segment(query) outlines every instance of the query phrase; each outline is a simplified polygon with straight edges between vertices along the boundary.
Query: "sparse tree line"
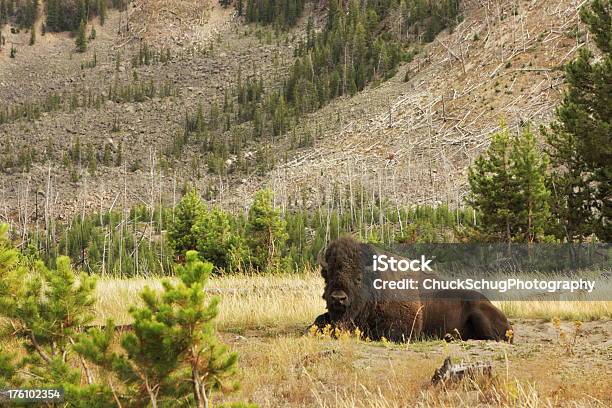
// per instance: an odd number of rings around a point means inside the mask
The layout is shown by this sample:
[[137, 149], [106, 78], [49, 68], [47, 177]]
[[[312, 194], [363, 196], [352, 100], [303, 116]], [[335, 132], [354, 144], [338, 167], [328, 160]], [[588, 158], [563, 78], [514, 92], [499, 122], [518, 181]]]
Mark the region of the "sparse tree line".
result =
[[71, 112], [79, 108], [92, 109], [90, 108], [100, 109], [106, 101], [112, 101], [116, 103], [123, 103], [142, 102], [154, 98], [164, 98], [178, 95], [178, 91], [169, 80], [157, 83], [150, 79], [140, 79], [136, 73], [131, 80], [122, 82], [117, 79], [111, 81], [106, 92], [84, 87], [73, 92], [53, 93], [38, 101], [28, 101], [0, 107], [0, 125], [24, 119], [30, 121], [39, 119], [43, 113], [58, 111]]
[[309, 20], [305, 39], [296, 51], [298, 58], [284, 87], [285, 98], [295, 111], [299, 114], [316, 110], [335, 97], [343, 95], [353, 95], [375, 80], [384, 80], [394, 75], [399, 64], [413, 57], [414, 52], [407, 52], [405, 47], [411, 43], [405, 41], [405, 35], [397, 35], [390, 30], [382, 29], [385, 19], [399, 9], [406, 21], [403, 25], [403, 29], [426, 30], [432, 34], [422, 38], [417, 36], [418, 41], [431, 41], [442, 30], [455, 24], [460, 17], [459, 1], [431, 2], [421, 0], [403, 1], [399, 4], [389, 0], [368, 2], [363, 5], [356, 1], [349, 1], [346, 11], [342, 2], [329, 1], [326, 25], [320, 33], [315, 33], [313, 19]]
[[[298, 118], [293, 117], [281, 91], [265, 92], [263, 81], [260, 77], [253, 76], [243, 79], [239, 70], [236, 84], [233, 89], [224, 91], [222, 104], [213, 99], [206, 111], [201, 102], [194, 110], [186, 112], [183, 129], [176, 133], [165, 152], [167, 158], [181, 158], [186, 145], [195, 146], [198, 153], [205, 155], [208, 171], [214, 174], [226, 175], [236, 171], [247, 173], [251, 171], [264, 174], [275, 166], [274, 156], [269, 154], [266, 143], [274, 144], [280, 136], [292, 130], [290, 148], [312, 146], [316, 136], [320, 134], [320, 129], [314, 129], [304, 126], [297, 126]], [[244, 150], [254, 141], [259, 143], [256, 154], [251, 157]], [[256, 166], [250, 165], [253, 159]]]
[[33, 230], [27, 235], [26, 252], [45, 261], [47, 266], [55, 268], [59, 256], [69, 256], [77, 267], [89, 273], [126, 277], [137, 276], [166, 275], [172, 273], [172, 263], [189, 250], [196, 250], [201, 258], [215, 264], [215, 271], [264, 273], [286, 271], [300, 271], [315, 264], [318, 251], [329, 241], [349, 232], [355, 233], [366, 241], [380, 243], [422, 243], [463, 241], [471, 236], [467, 232], [479, 221], [475, 212], [471, 208], [451, 210], [446, 206], [399, 207], [381, 200], [359, 186], [353, 186], [352, 191], [338, 186], [317, 208], [307, 208], [305, 195], [292, 199], [294, 210], [282, 212], [275, 207], [272, 193], [267, 190], [258, 192], [252, 205], [243, 213], [231, 213], [220, 208], [207, 206], [195, 190], [188, 189], [176, 207], [137, 207], [127, 211], [114, 211], [77, 216], [67, 223], [51, 220], [45, 228]]
[[[62, 163], [70, 172], [70, 177], [72, 182], [76, 182], [80, 180], [83, 174], [82, 170], [86, 168], [90, 176], [95, 176], [99, 165], [107, 167], [118, 167], [124, 165], [123, 152], [123, 144], [120, 140], [116, 145], [113, 141], [107, 141], [100, 147], [95, 147], [91, 144], [87, 144], [82, 146], [80, 137], [77, 136], [74, 140], [72, 146], [63, 154]], [[131, 163], [129, 171], [135, 171], [137, 163]], [[49, 157], [53, 157], [54, 152], [52, 150], [47, 153]]]
[[61, 159], [63, 166], [70, 171], [71, 181], [75, 182], [81, 179], [81, 169], [87, 168], [91, 176], [95, 175], [98, 165], [109, 167], [124, 165], [121, 140], [116, 144], [109, 142], [104, 143], [101, 147], [97, 147], [90, 143], [83, 146], [79, 137], [77, 136], [70, 147], [61, 156], [57, 151], [50, 138], [45, 148], [39, 150], [26, 143], [16, 145], [7, 143], [0, 150], [0, 172], [10, 174], [21, 172], [29, 172], [33, 164]]
[[142, 66], [146, 66], [160, 64], [164, 64], [170, 61], [172, 57], [170, 47], [164, 47], [158, 48], [149, 46], [146, 42], [142, 42], [140, 46], [138, 52], [134, 54], [131, 60], [132, 67], [135, 68]]
[[30, 234], [26, 252], [39, 257], [51, 268], [55, 268], [59, 257], [68, 256], [76, 267], [91, 274], [111, 275], [124, 277], [137, 276], [161, 276], [171, 274], [173, 266], [173, 252], [166, 239], [161, 235], [162, 228], [166, 228], [171, 211], [166, 208], [156, 208], [151, 211], [143, 207], [138, 207], [126, 212], [114, 211], [74, 217], [66, 226], [52, 219], [46, 231]]
[[[42, 101], [36, 102], [28, 102], [0, 108], [0, 126], [9, 123], [23, 119], [30, 121], [38, 120], [45, 113], [58, 111], [73, 112], [77, 109], [101, 109], [108, 100], [119, 104], [145, 101], [152, 98], [165, 98], [178, 95], [178, 92], [169, 81], [157, 84], [150, 80], [141, 80], [136, 75], [130, 82], [120, 82], [116, 80], [110, 83], [106, 93], [88, 89], [60, 94], [55, 93], [48, 96]], [[35, 161], [57, 159], [54, 148], [48, 146], [42, 154], [35, 148], [28, 145], [18, 149], [7, 143], [0, 150], [0, 172], [27, 172]], [[105, 145], [93, 152], [81, 152], [80, 148], [77, 156], [71, 155], [68, 162], [64, 156], [64, 164], [94, 165], [93, 163], [105, 165], [121, 165], [122, 157], [120, 153], [112, 151], [113, 147]], [[112, 126], [112, 131], [119, 131], [116, 119]], [[87, 149], [93, 149], [92, 145]]]
[[[90, 33], [86, 33], [88, 20], [98, 16], [100, 24], [104, 25], [109, 7], [123, 11], [127, 6], [128, 0], [42, 0], [0, 0], [0, 29], [6, 24], [11, 23], [15, 25], [12, 30], [16, 33], [20, 29], [30, 29], [30, 45], [34, 45], [36, 41], [36, 33], [35, 24], [41, 14], [46, 16], [41, 26], [41, 32], [43, 36], [47, 32], [60, 32], [69, 31], [75, 34], [76, 51], [85, 53], [89, 41], [95, 39], [96, 35], [95, 27], [92, 26]], [[11, 58], [15, 58], [17, 49], [13, 46], [11, 50]], [[4, 38], [0, 38], [0, 51], [3, 47]]]
[[279, 26], [294, 26], [303, 11], [305, 0], [245, 0], [238, 0], [235, 4], [239, 16], [245, 15], [247, 22], [256, 22], [266, 24], [275, 24]]
[[[92, 328], [96, 300], [96, 279], [83, 273], [78, 273], [71, 267], [69, 257], [58, 257], [55, 268], [47, 268], [39, 259], [17, 251], [6, 238], [6, 225], [0, 225], [0, 317], [3, 321], [0, 336], [0, 388], [63, 388], [65, 401], [72, 407], [160, 407], [193, 406], [201, 408], [212, 406], [215, 395], [234, 391], [238, 385], [232, 378], [236, 370], [237, 354], [229, 351], [219, 340], [215, 331], [214, 320], [218, 313], [219, 299], [207, 297], [204, 289], [213, 268], [212, 264], [200, 261], [196, 252], [187, 252], [185, 264], [175, 267], [176, 281], [164, 280], [161, 293], [146, 286], [140, 295], [142, 305], [130, 307], [133, 331], [117, 333], [112, 320], [107, 321], [104, 328]], [[254, 407], [247, 403], [231, 403], [220, 407]]]
[[44, 10], [45, 17], [44, 29], [49, 32], [59, 32], [68, 31], [75, 32], [83, 22], [87, 22], [94, 17], [99, 17], [101, 26], [105, 23], [109, 6], [119, 10], [124, 10], [127, 6], [127, 0], [9, 0], [0, 0], [0, 26], [13, 22], [19, 28], [31, 28]]

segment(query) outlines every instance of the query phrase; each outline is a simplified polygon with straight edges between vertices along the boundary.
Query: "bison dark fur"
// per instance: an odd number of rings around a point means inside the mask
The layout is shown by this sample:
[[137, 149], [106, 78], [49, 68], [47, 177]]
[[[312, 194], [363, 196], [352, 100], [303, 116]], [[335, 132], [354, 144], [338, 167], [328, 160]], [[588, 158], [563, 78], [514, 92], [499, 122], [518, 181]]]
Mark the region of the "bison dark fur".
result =
[[[383, 337], [396, 342], [402, 342], [417, 338], [447, 338], [449, 334], [462, 339], [491, 340], [512, 340], [506, 335], [512, 328], [504, 314], [491, 303], [485, 296], [475, 291], [458, 290], [419, 292], [407, 299], [397, 297], [400, 291], [382, 291], [374, 289], [372, 284], [374, 277], [370, 266], [374, 255], [378, 253], [373, 246], [359, 242], [351, 237], [343, 237], [331, 242], [319, 262], [325, 283], [324, 297], [328, 311], [316, 318], [314, 325], [320, 328], [330, 325], [334, 328], [352, 329], [359, 328], [363, 335], [373, 340], [379, 340]], [[385, 272], [384, 279], [400, 279], [407, 276], [403, 272]], [[420, 278], [415, 274], [410, 277]], [[381, 273], [377, 272], [379, 278]]]

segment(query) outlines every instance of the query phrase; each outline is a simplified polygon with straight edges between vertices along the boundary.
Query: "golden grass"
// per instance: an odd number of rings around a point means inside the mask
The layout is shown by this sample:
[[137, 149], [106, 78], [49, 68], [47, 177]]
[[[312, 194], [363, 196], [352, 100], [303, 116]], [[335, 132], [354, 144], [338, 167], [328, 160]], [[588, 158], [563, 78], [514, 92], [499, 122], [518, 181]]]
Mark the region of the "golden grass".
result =
[[[303, 336], [303, 330], [326, 308], [322, 299], [323, 281], [313, 272], [297, 275], [250, 276], [246, 275], [220, 276], [211, 278], [207, 289], [210, 294], [222, 297], [217, 324], [224, 341], [240, 354], [238, 379], [242, 386], [236, 394], [215, 397], [217, 402], [252, 401], [261, 407], [374, 408], [526, 407], [533, 408], [571, 407], [602, 408], [612, 404], [607, 391], [612, 385], [605, 360], [611, 353], [604, 340], [592, 339], [588, 344], [579, 339], [570, 356], [551, 328], [546, 335], [536, 323], [520, 322], [520, 328], [531, 332], [520, 344], [510, 345], [501, 343], [475, 342], [448, 345], [439, 341], [421, 341], [408, 345], [369, 343], [350, 338], [335, 340], [318, 336]], [[534, 301], [495, 302], [511, 319], [578, 320], [586, 321], [601, 319], [603, 326], [612, 316], [612, 302], [572, 301]], [[159, 279], [118, 279], [102, 278], [98, 283], [97, 319], [101, 321], [111, 316], [119, 323], [129, 323], [128, 307], [138, 300], [138, 294], [145, 285], [161, 288]], [[445, 387], [431, 387], [428, 380], [447, 354], [458, 360], [493, 360], [495, 376], [491, 379], [479, 379]], [[553, 339], [544, 343], [537, 336]], [[599, 322], [592, 322], [590, 328], [599, 327]]]
[[601, 319], [608, 319], [612, 318], [612, 301], [550, 301], [506, 301], [492, 302], [497, 306], [510, 318], [526, 318], [551, 320], [556, 317], [565, 320], [572, 320], [587, 321]]
[[[238, 378], [242, 386], [238, 392], [225, 396], [217, 395], [214, 402], [253, 401], [263, 408], [302, 407], [329, 408], [370, 408], [525, 407], [529, 408], [570, 407], [598, 408], [612, 406], [612, 398], [607, 392], [612, 386], [609, 374], [609, 363], [612, 351], [605, 333], [612, 333], [610, 322], [612, 302], [574, 302], [542, 301], [496, 302], [510, 317], [518, 319], [519, 335], [529, 331], [517, 344], [483, 342], [447, 343], [439, 341], [420, 341], [408, 345], [359, 341], [353, 337], [342, 337], [338, 340], [317, 336], [303, 336], [303, 331], [325, 307], [322, 298], [323, 282], [316, 273], [296, 275], [249, 276], [241, 275], [212, 277], [208, 285], [207, 292], [222, 297], [218, 324], [223, 341], [240, 355]], [[101, 323], [111, 316], [118, 324], [130, 323], [129, 306], [139, 303], [139, 293], [145, 285], [161, 289], [160, 279], [122, 279], [100, 278], [97, 288], [96, 321]], [[434, 371], [448, 354], [455, 360], [475, 361], [488, 360], [494, 363], [493, 379], [475, 379], [444, 387], [433, 387], [428, 383]], [[585, 338], [579, 336], [569, 353], [551, 323], [519, 321], [523, 318], [587, 320], [603, 319], [584, 324]], [[571, 330], [572, 323], [564, 322], [563, 330]], [[18, 348], [10, 342], [0, 346]]]
[[[220, 313], [218, 319], [218, 328], [223, 329], [236, 327], [245, 328], [279, 327], [307, 325], [319, 314], [324, 311], [325, 305], [322, 299], [322, 284], [310, 273], [309, 275], [275, 275], [261, 276], [231, 275], [211, 278], [206, 290], [212, 295], [221, 297]], [[161, 289], [160, 279], [119, 279], [103, 278], [98, 281], [97, 290], [96, 321], [101, 323], [111, 316], [118, 325], [128, 323], [131, 319], [128, 312], [130, 304], [139, 300], [139, 293], [145, 285]]]
[[350, 338], [334, 340], [312, 336], [273, 336], [235, 340], [231, 346], [240, 353], [240, 380], [243, 386], [237, 395], [218, 399], [225, 401], [245, 399], [257, 402], [262, 407], [374, 408], [431, 407], [524, 407], [528, 408], [551, 407], [607, 407], [612, 401], [607, 393], [611, 383], [604, 366], [593, 364], [586, 375], [583, 370], [572, 367], [577, 357], [566, 357], [560, 348], [552, 346], [526, 358], [521, 348], [505, 344], [470, 344], [475, 347], [493, 347], [509, 357], [494, 361], [494, 377], [469, 379], [458, 383], [435, 387], [430, 385], [430, 377], [448, 353], [457, 359], [483, 359], [487, 356], [474, 356], [474, 348], [464, 348], [460, 345], [447, 346], [439, 344], [430, 351], [422, 352], [412, 346], [363, 342]]
[[[325, 311], [325, 304], [321, 297], [323, 290], [323, 280], [313, 272], [296, 275], [232, 275], [212, 277], [208, 285], [209, 294], [221, 296], [221, 304], [218, 322], [220, 329], [237, 328], [264, 328], [305, 327], [313, 321], [316, 316]], [[530, 300], [528, 301], [505, 301], [493, 302], [511, 318], [535, 318], [549, 320], [555, 317], [566, 320], [577, 320], [586, 321], [612, 317], [612, 301], [586, 301]], [[99, 324], [111, 316], [118, 324], [128, 323], [130, 319], [128, 312], [129, 306], [139, 300], [139, 293], [145, 285], [161, 289], [160, 280], [139, 278], [127, 279], [101, 278], [97, 285], [98, 299], [96, 316]]]

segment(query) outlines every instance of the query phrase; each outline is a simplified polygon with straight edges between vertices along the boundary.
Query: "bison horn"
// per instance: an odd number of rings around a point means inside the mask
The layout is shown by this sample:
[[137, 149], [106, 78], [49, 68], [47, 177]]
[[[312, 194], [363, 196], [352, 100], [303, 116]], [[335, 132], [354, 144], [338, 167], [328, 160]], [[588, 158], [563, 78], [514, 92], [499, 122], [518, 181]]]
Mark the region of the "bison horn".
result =
[[317, 262], [322, 268], [326, 268], [327, 266], [327, 264], [325, 260], [325, 255], [326, 247], [322, 247], [317, 256]]

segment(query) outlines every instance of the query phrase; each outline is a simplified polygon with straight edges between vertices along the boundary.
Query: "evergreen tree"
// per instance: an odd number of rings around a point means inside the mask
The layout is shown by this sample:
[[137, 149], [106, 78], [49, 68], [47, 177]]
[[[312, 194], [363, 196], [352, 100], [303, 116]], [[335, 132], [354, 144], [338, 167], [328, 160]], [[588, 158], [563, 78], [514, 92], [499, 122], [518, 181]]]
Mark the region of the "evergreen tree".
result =
[[522, 134], [513, 144], [510, 159], [512, 166], [512, 175], [518, 189], [516, 192], [517, 204], [515, 215], [516, 219], [516, 241], [530, 243], [543, 239], [550, 215], [548, 202], [550, 193], [546, 185], [546, 172], [548, 163], [547, 158], [538, 151], [535, 137], [529, 129], [525, 129]]
[[229, 270], [234, 270], [241, 267], [246, 257], [245, 248], [242, 238], [237, 232], [231, 222], [230, 215], [219, 208], [214, 208], [210, 211], [204, 211], [195, 224], [192, 229], [192, 234], [196, 237], [197, 243], [197, 249], [201, 258], [212, 263], [218, 268]]
[[31, 46], [35, 44], [36, 40], [36, 30], [34, 25], [32, 25], [30, 31], [30, 38], [29, 45]]
[[84, 53], [87, 49], [87, 38], [85, 28], [85, 24], [84, 20], [81, 20], [81, 22], [78, 28], [75, 41], [76, 43], [77, 52]]
[[528, 129], [514, 139], [510, 138], [507, 128], [493, 135], [490, 146], [484, 155], [480, 156], [470, 168], [468, 179], [471, 188], [470, 203], [481, 214], [481, 221], [476, 230], [481, 234], [480, 239], [507, 242], [532, 242], [544, 239], [544, 227], [549, 217], [548, 199], [549, 195], [545, 182], [546, 161], [537, 150], [534, 136]]
[[557, 122], [551, 125], [551, 131], [547, 136], [551, 149], [550, 154], [554, 170], [549, 181], [553, 192], [553, 211], [561, 225], [559, 235], [563, 236], [569, 241], [582, 240], [594, 232], [601, 241], [608, 242], [612, 241], [612, 189], [610, 181], [612, 177], [612, 48], [611, 35], [612, 8], [610, 0], [594, 0], [580, 10], [580, 16], [593, 35], [594, 41], [601, 52], [601, 58], [598, 62], [592, 53], [585, 48], [581, 48], [576, 59], [566, 65], [565, 70], [568, 87], [563, 101], [557, 110]]
[[96, 174], [95, 173], [97, 169], [97, 158], [94, 152], [93, 146], [92, 145], [88, 145], [87, 150], [87, 162], [89, 174], [92, 176]]
[[259, 271], [273, 271], [281, 266], [282, 254], [287, 237], [286, 226], [285, 222], [280, 216], [279, 211], [273, 208], [273, 193], [269, 190], [261, 190], [256, 193], [254, 201], [249, 210], [246, 231], [247, 244], [250, 251], [250, 260], [253, 267]]
[[[206, 299], [204, 288], [212, 270], [212, 264], [201, 262], [194, 250], [186, 253], [186, 264], [175, 269], [180, 282], [162, 281], [163, 293], [159, 294], [147, 286], [140, 295], [145, 306], [130, 309], [130, 313], [134, 319], [133, 331], [122, 336], [121, 341], [123, 352], [111, 351], [114, 331], [112, 322], [108, 323], [105, 331], [94, 329], [81, 338], [75, 349], [89, 360], [113, 374], [119, 381], [134, 406], [195, 406], [199, 408], [209, 407], [213, 391], [235, 389], [238, 384], [227, 384], [234, 373], [238, 354], [228, 352], [226, 347], [218, 341], [215, 331], [214, 320], [218, 313], [218, 298]], [[237, 406], [248, 407], [248, 403]]]
[[[8, 22], [9, 15], [8, 10], [7, 0], [0, 0], [0, 29], [2, 29], [4, 25]], [[1, 49], [1, 45], [0, 43], [0, 47]]]
[[575, 134], [554, 131], [548, 134], [544, 129], [550, 148], [548, 152], [553, 169], [548, 176], [547, 181], [551, 195], [550, 203], [552, 217], [556, 221], [549, 226], [549, 231], [560, 239], [570, 242], [580, 242], [593, 234], [593, 211], [592, 207], [595, 200], [595, 192], [593, 186], [587, 182], [589, 173], [586, 164], [577, 153]]
[[0, 315], [6, 330], [1, 333], [10, 333], [11, 339], [18, 339], [17, 344], [25, 349], [10, 354], [0, 349], [0, 387], [41, 387], [64, 388], [65, 398], [75, 407], [113, 407], [109, 389], [93, 383], [90, 372], [83, 373], [78, 369], [80, 362], [70, 351], [81, 327], [91, 322], [95, 280], [83, 274], [75, 274], [67, 257], [58, 257], [56, 270], [48, 270], [41, 261], [30, 261], [13, 249], [5, 240], [6, 226], [0, 226]]
[[513, 232], [511, 228], [513, 221], [512, 209], [516, 200], [514, 184], [511, 178], [510, 164], [508, 155], [510, 142], [508, 131], [505, 127], [501, 132], [494, 134], [489, 147], [485, 154], [480, 156], [469, 169], [468, 179], [471, 191], [469, 202], [475, 208], [480, 211], [482, 223], [477, 228], [487, 239], [502, 240], [511, 243]]
[[16, 297], [12, 294], [17, 294], [19, 287], [19, 276], [25, 274], [24, 269], [18, 270], [21, 266], [19, 263], [19, 254], [17, 250], [13, 248], [7, 237], [8, 233], [8, 224], [0, 224], [0, 310], [8, 314], [13, 314], [16, 306]]
[[107, 5], [106, 0], [98, 0], [98, 8], [100, 24], [102, 27], [105, 23], [107, 14]]
[[110, 166], [112, 161], [111, 145], [108, 143], [107, 142], [104, 146], [103, 158], [102, 161], [105, 166]]
[[197, 250], [197, 237], [193, 232], [193, 228], [202, 215], [206, 210], [198, 192], [194, 188], [185, 194], [173, 210], [173, 217], [168, 227], [168, 235], [169, 243], [176, 255], [184, 253], [189, 250]]
[[59, 31], [60, 24], [59, 7], [59, 0], [47, 0], [46, 4], [47, 10], [46, 25], [50, 31]]

